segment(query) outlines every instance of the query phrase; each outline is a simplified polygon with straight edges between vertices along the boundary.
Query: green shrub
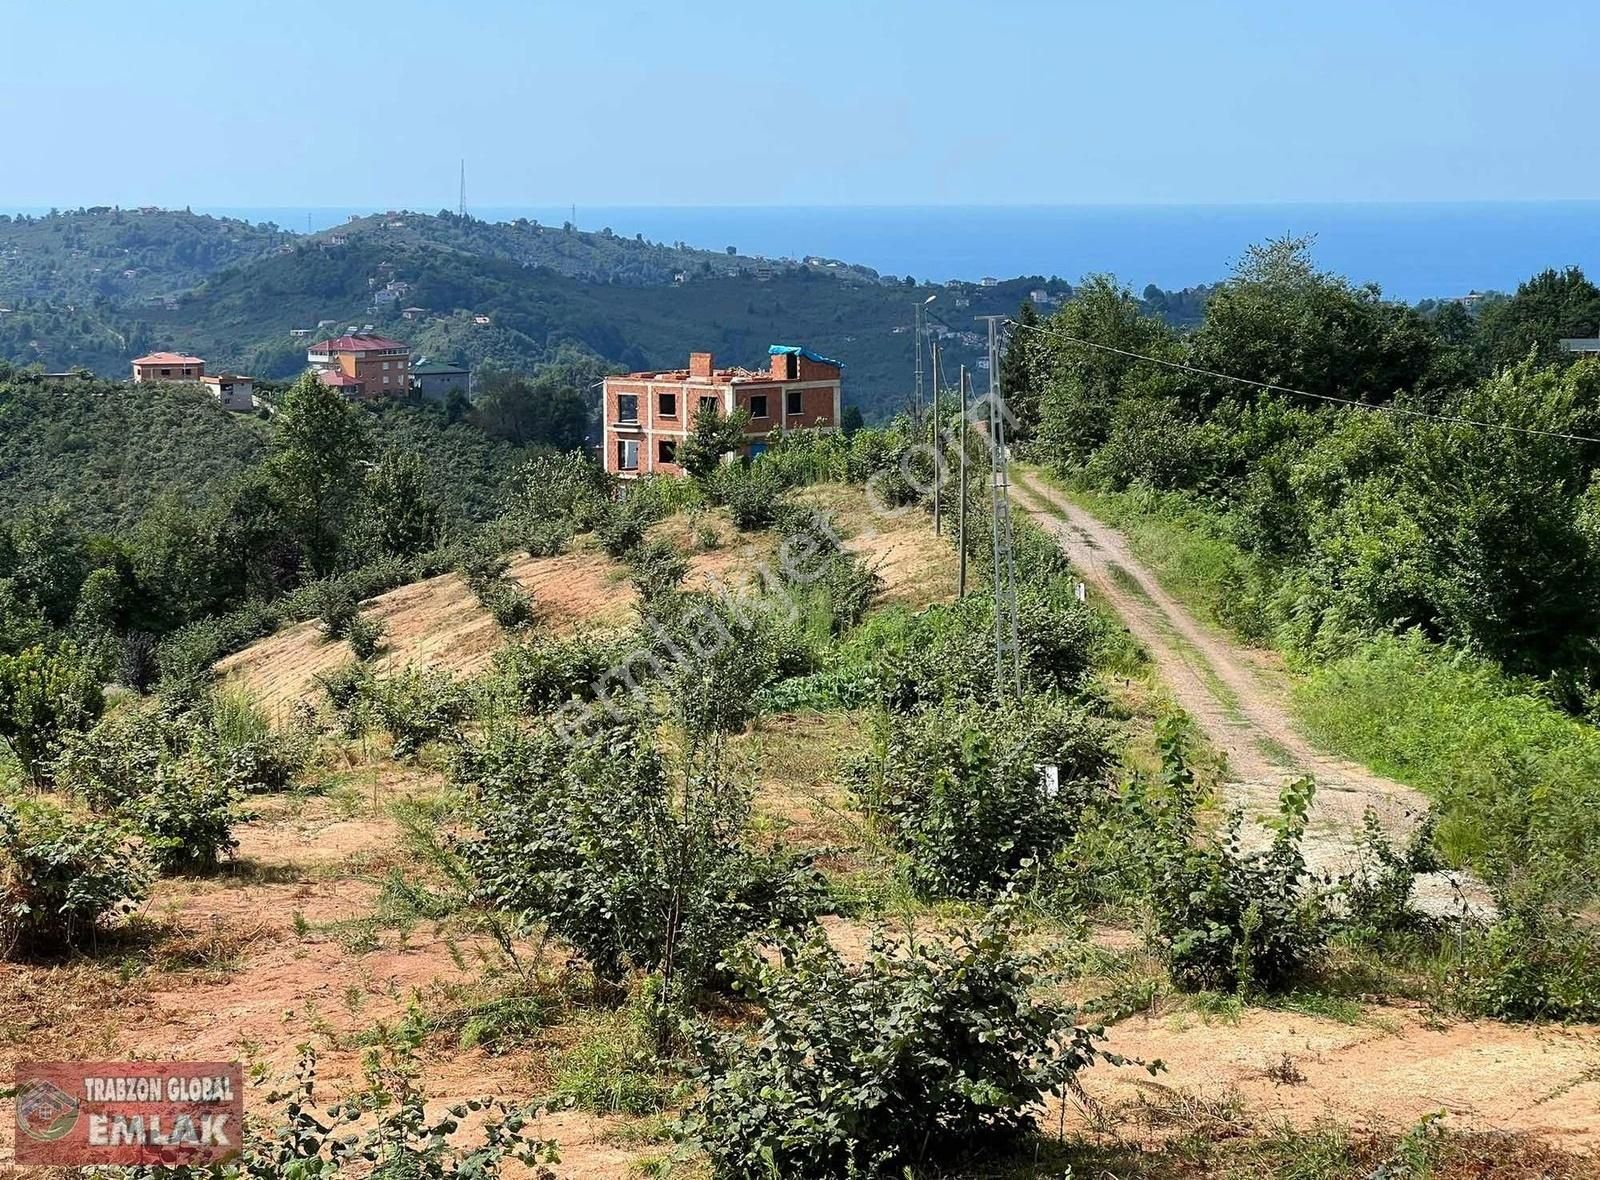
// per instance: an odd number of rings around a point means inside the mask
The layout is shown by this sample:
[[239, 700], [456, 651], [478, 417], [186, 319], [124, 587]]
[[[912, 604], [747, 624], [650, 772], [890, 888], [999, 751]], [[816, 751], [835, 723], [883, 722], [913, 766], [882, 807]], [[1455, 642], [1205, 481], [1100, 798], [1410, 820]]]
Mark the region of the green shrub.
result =
[[1098, 1048], [1100, 1029], [1077, 1026], [1073, 1009], [1036, 998], [1044, 992], [1039, 959], [1016, 948], [1009, 907], [992, 912], [977, 932], [959, 932], [946, 944], [898, 946], [875, 940], [863, 964], [848, 964], [820, 933], [803, 943], [785, 943], [782, 966], [762, 960], [749, 964], [748, 990], [763, 1012], [754, 1038], [742, 1032], [708, 1037], [701, 1095], [679, 1130], [708, 1154], [716, 1178], [779, 1176], [791, 1180], [834, 1180], [839, 1177], [897, 1177], [947, 1169], [1017, 1144], [1031, 1131], [1047, 1097], [1064, 1095], [1080, 1072], [1098, 1060], [1122, 1061]]
[[1151, 835], [1158, 849], [1151, 890], [1155, 941], [1179, 986], [1192, 990], [1273, 990], [1285, 987], [1312, 964], [1326, 942], [1326, 900], [1310, 879], [1300, 847], [1315, 786], [1308, 778], [1284, 787], [1276, 831], [1267, 850], [1245, 852], [1241, 840], [1241, 817], [1233, 814], [1220, 838], [1205, 841], [1196, 837], [1192, 808], [1179, 808], [1164, 829]]
[[1470, 1013], [1506, 1019], [1593, 1021], [1600, 1018], [1600, 940], [1591, 915], [1580, 913], [1572, 898], [1575, 882], [1527, 878], [1496, 890], [1497, 917], [1486, 926], [1468, 930], [1462, 938], [1462, 957], [1451, 981], [1454, 1000]]
[[1078, 815], [1089, 799], [1104, 789], [1102, 780], [1112, 761], [1109, 727], [1081, 706], [1042, 697], [1020, 704], [943, 703], [913, 714], [883, 716], [876, 750], [855, 760], [847, 773], [852, 789], [865, 808], [882, 819], [902, 860], [902, 871], [914, 891], [924, 897], [981, 897], [1003, 887], [1025, 863], [1047, 859], [1071, 836]]
[[352, 588], [341, 579], [333, 578], [310, 584], [302, 590], [311, 599], [323, 634], [328, 640], [337, 640], [346, 637], [352, 625], [359, 616], [360, 602]]
[[591, 699], [608, 671], [626, 654], [626, 642], [580, 634], [565, 638], [537, 636], [501, 647], [495, 654], [492, 675], [509, 693], [520, 711], [530, 715], [546, 713], [573, 699]]
[[351, 661], [327, 672], [317, 674], [316, 678], [331, 706], [337, 713], [346, 718], [356, 711], [369, 694], [373, 683], [373, 676], [370, 669], [358, 661]]
[[652, 605], [678, 591], [688, 573], [689, 565], [687, 558], [670, 542], [660, 537], [636, 545], [626, 556], [634, 584], [644, 609], [648, 610]]
[[164, 872], [207, 871], [238, 846], [231, 832], [244, 791], [283, 789], [305, 758], [295, 739], [274, 733], [254, 707], [241, 698], [221, 697], [184, 711], [169, 706], [127, 708], [103, 720], [93, 731], [72, 738], [57, 764], [58, 784], [101, 813], [125, 818], [143, 834], [159, 866]]
[[81, 945], [108, 914], [130, 912], [147, 895], [153, 874], [149, 863], [133, 832], [118, 821], [82, 815], [46, 797], [0, 800], [0, 958], [19, 951], [50, 954]]
[[502, 628], [512, 631], [522, 630], [532, 625], [537, 617], [533, 598], [527, 590], [508, 577], [491, 581], [475, 583], [472, 587], [480, 602], [490, 613]]
[[73, 643], [64, 643], [52, 650], [36, 646], [11, 656], [0, 652], [0, 736], [34, 784], [45, 785], [66, 735], [92, 727], [105, 705], [99, 677], [88, 655]]
[[563, 518], [531, 522], [525, 529], [523, 535], [523, 546], [529, 557], [542, 558], [559, 556], [565, 552], [573, 539], [574, 527], [570, 520]]
[[471, 695], [446, 671], [408, 666], [403, 671], [372, 681], [369, 691], [369, 702], [375, 722], [392, 737], [396, 757], [412, 755], [429, 743], [456, 735], [461, 723], [470, 713]]
[[540, 924], [583, 955], [600, 976], [620, 980], [629, 969], [665, 972], [682, 995], [715, 980], [723, 956], [745, 936], [772, 926], [794, 926], [809, 916], [819, 888], [813, 870], [801, 859], [749, 850], [742, 841], [750, 814], [749, 792], [712, 769], [699, 769], [685, 784], [673, 784], [653, 735], [654, 719], [630, 717], [570, 746], [548, 733], [531, 738], [509, 728], [490, 736], [495, 745], [474, 747], [457, 761], [457, 773], [475, 784], [474, 813], [482, 836], [463, 849], [481, 897], [496, 907], [518, 913], [530, 924]]
[[717, 467], [707, 480], [708, 493], [714, 502], [727, 506], [736, 527], [742, 531], [751, 531], [768, 527], [777, 518], [785, 486], [778, 472], [758, 461], [750, 464], [732, 463]]
[[368, 660], [374, 657], [381, 649], [387, 630], [386, 624], [382, 620], [358, 615], [350, 620], [346, 627], [344, 636], [358, 660]]
[[138, 827], [159, 869], [165, 873], [210, 872], [224, 854], [231, 855], [239, 845], [231, 830], [238, 814], [239, 789], [215, 775], [209, 767], [193, 756], [159, 766], [153, 783], [125, 803], [118, 812]]

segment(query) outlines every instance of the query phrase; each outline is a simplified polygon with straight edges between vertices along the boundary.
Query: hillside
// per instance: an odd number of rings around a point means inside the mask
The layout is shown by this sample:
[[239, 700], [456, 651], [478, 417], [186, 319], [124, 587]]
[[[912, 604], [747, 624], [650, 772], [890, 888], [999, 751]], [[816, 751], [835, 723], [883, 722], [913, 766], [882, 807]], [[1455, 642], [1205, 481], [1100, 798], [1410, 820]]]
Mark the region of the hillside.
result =
[[226, 413], [199, 388], [153, 388], [93, 381], [50, 384], [17, 376], [7, 380], [0, 372], [0, 512], [10, 515], [25, 505], [55, 502], [66, 504], [80, 527], [97, 531], [131, 523], [158, 498], [172, 495], [193, 506], [205, 503], [218, 486], [264, 455], [268, 436], [265, 424], [254, 418]]
[[[994, 286], [909, 287], [864, 268], [818, 260], [766, 262], [740, 255], [519, 222], [493, 223], [453, 215], [385, 214], [308, 236], [189, 215], [107, 211], [11, 221], [9, 269], [17, 294], [0, 320], [0, 357], [57, 371], [80, 364], [106, 376], [122, 377], [128, 358], [159, 347], [196, 351], [212, 365], [283, 379], [303, 369], [305, 340], [290, 331], [367, 325], [400, 337], [430, 359], [529, 371], [573, 356], [620, 368], [678, 366], [691, 349], [709, 348], [731, 363], [759, 364], [773, 341], [802, 341], [846, 363], [846, 398], [876, 420], [902, 407], [911, 389], [913, 307], [935, 293], [941, 298], [932, 309], [948, 326], [948, 367], [976, 366], [984, 347], [973, 316], [1013, 313], [1031, 289], [1067, 290], [1065, 284], [1025, 277]], [[137, 263], [112, 271], [106, 264], [112, 256]], [[399, 293], [374, 301], [393, 282]], [[426, 309], [404, 319], [405, 307]]]
[[[0, 363], [0, 512], [11, 513], [26, 505], [54, 502], [66, 506], [79, 526], [90, 531], [108, 531], [133, 525], [157, 500], [169, 496], [196, 507], [212, 503], [219, 488], [265, 456], [275, 427], [255, 417], [224, 412], [201, 389], [182, 386], [139, 386], [91, 379], [60, 384], [43, 382], [24, 373], [6, 373]], [[358, 406], [359, 419], [378, 455], [391, 450], [417, 452], [439, 476], [440, 493], [458, 515], [479, 521], [496, 513], [509, 476], [531, 450], [492, 438], [468, 422], [449, 422], [437, 405], [394, 403]]]
[[0, 215], [0, 305], [27, 297], [59, 303], [87, 303], [98, 299], [127, 304], [170, 295], [189, 289], [224, 266], [258, 256], [286, 241], [289, 235], [276, 227], [173, 210], [135, 210], [98, 207], [37, 217]]

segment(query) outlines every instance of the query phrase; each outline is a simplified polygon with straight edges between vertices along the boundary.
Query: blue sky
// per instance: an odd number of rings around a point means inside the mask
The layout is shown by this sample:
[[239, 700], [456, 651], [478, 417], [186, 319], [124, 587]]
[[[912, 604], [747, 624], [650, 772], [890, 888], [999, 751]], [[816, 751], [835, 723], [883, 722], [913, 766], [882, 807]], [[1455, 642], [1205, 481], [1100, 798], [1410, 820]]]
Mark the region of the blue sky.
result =
[[8, 60], [0, 73], [1, 207], [77, 204], [455, 206], [457, 160], [468, 158], [469, 204], [912, 204], [1484, 200], [1600, 197], [1600, 153], [1590, 147], [1600, 115], [1600, 27], [1589, 5], [1562, 1], [1515, 5], [1477, 1], [990, 0], [626, 3], [615, 0], [323, 0], [0, 0]]

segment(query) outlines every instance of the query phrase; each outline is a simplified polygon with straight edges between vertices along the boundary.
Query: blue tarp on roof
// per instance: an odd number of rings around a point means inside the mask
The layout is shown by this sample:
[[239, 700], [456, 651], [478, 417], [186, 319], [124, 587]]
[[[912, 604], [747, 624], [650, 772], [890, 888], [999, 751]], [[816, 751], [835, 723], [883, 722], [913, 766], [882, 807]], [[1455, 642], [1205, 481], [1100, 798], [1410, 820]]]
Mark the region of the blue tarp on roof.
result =
[[800, 346], [774, 344], [769, 347], [769, 356], [786, 355], [799, 355], [813, 362], [825, 364], [840, 368], [844, 367], [842, 362], [834, 359], [822, 356], [807, 348]]

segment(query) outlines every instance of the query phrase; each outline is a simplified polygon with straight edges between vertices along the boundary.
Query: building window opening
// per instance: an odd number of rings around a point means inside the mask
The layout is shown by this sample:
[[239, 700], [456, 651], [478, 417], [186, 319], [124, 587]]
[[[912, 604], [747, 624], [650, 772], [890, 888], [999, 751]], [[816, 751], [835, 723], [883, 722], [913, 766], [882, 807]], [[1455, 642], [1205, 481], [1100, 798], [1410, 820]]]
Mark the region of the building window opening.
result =
[[618, 465], [620, 470], [629, 471], [637, 470], [639, 465], [639, 444], [637, 440], [618, 440]]
[[803, 392], [799, 390], [791, 390], [786, 392], [786, 415], [799, 415], [803, 413]]
[[752, 395], [749, 404], [750, 414], [753, 419], [764, 419], [768, 417], [768, 400], [767, 395]]
[[673, 393], [662, 393], [659, 395], [658, 406], [659, 414], [664, 417], [677, 417], [677, 395]]
[[675, 463], [676, 442], [672, 440], [659, 440], [658, 445], [658, 461], [664, 463]]
[[638, 421], [638, 395], [620, 394], [617, 401], [619, 421]]

